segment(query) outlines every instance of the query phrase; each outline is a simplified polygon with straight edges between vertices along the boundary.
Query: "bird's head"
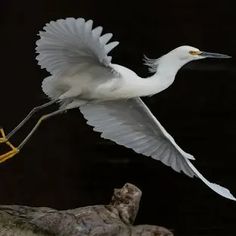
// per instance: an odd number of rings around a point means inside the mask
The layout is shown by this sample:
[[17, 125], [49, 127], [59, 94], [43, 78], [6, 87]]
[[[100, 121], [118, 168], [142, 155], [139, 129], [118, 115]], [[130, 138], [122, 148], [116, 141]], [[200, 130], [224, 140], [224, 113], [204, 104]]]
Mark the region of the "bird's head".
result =
[[154, 73], [159, 72], [161, 71], [165, 73], [168, 71], [172, 74], [176, 74], [179, 69], [183, 66], [189, 62], [196, 60], [198, 60], [208, 58], [214, 58], [223, 59], [230, 58], [232, 57], [224, 54], [214, 53], [202, 51], [197, 48], [190, 46], [181, 46], [177, 48], [176, 48], [163, 56], [157, 59], [150, 59], [146, 57], [144, 59], [145, 65], [149, 66], [149, 71]]
[[206, 52], [190, 46], [181, 46], [173, 50], [168, 54], [170, 54], [175, 57], [176, 57], [184, 63], [182, 64], [184, 64], [191, 61], [196, 60], [208, 58], [218, 58], [220, 59], [231, 58], [230, 56], [223, 54]]

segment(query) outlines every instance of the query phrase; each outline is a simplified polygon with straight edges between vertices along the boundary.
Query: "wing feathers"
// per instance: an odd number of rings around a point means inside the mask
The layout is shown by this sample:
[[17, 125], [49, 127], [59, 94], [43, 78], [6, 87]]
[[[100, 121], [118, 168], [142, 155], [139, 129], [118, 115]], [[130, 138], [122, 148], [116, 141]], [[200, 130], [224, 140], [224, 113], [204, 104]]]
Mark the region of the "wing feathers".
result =
[[228, 189], [221, 186], [217, 184], [209, 182], [193, 165], [188, 159], [187, 162], [187, 163], [189, 167], [190, 167], [197, 177], [201, 179], [204, 183], [214, 191], [220, 195], [229, 199], [232, 200], [236, 201], [236, 198], [232, 195]]
[[[172, 161], [166, 157], [168, 154], [172, 153], [172, 158], [176, 158], [176, 162], [184, 162], [185, 158], [192, 157], [191, 155], [184, 152], [174, 141], [155, 118], [146, 107], [140, 99], [131, 99], [127, 101], [121, 101], [107, 102], [95, 104], [88, 104], [79, 108], [86, 118], [88, 124], [94, 127], [94, 130], [102, 133], [102, 137], [110, 139], [121, 145], [123, 145], [132, 149], [139, 153], [142, 153], [146, 155], [151, 155], [152, 158], [158, 159], [165, 163], [166, 165], [171, 166]], [[184, 165], [178, 165], [183, 167], [182, 171], [188, 175], [190, 175], [188, 167], [186, 170]], [[177, 165], [172, 165], [175, 169]], [[179, 171], [178, 167], [177, 171]]]
[[105, 46], [105, 50], [106, 54], [107, 54], [120, 43], [119, 42], [115, 41], [110, 43], [106, 45]]
[[101, 36], [102, 30], [100, 26], [92, 30], [93, 22], [92, 20], [85, 21], [83, 18], [73, 19], [75, 18], [68, 18], [66, 19], [61, 19], [56, 21], [52, 21], [44, 26], [43, 31], [39, 32], [40, 39], [36, 43], [36, 52], [39, 54], [36, 58], [40, 66], [48, 71], [53, 75], [60, 75], [69, 71], [77, 65], [78, 66], [83, 63], [96, 64], [104, 67], [108, 67], [112, 73], [112, 68], [109, 66], [112, 58], [107, 55], [112, 49], [118, 45], [118, 42], [112, 42], [108, 44], [113, 34], [108, 33]]
[[104, 35], [100, 37], [100, 43], [104, 45], [112, 38], [113, 34], [111, 33], [106, 33], [108, 34], [104, 34]]
[[99, 38], [102, 32], [103, 29], [100, 25], [98, 28], [97, 26], [94, 30], [93, 28], [92, 34], [93, 33], [94, 38]]
[[85, 31], [91, 33], [93, 22], [92, 20], [88, 20], [85, 24]]
[[82, 106], [80, 108], [89, 125], [93, 126], [95, 131], [101, 132], [101, 137], [112, 140], [118, 144], [123, 145], [134, 150], [134, 151], [161, 161], [161, 162], [179, 172], [181, 171], [190, 177], [195, 176], [199, 178], [209, 187], [214, 191], [223, 196], [232, 200], [236, 200], [230, 192], [225, 188], [210, 182], [200, 174], [200, 173], [188, 159], [193, 159], [193, 156], [185, 152], [176, 144], [174, 140], [166, 131], [156, 119], [145, 105], [140, 98], [134, 99], [96, 103], [89, 103]]

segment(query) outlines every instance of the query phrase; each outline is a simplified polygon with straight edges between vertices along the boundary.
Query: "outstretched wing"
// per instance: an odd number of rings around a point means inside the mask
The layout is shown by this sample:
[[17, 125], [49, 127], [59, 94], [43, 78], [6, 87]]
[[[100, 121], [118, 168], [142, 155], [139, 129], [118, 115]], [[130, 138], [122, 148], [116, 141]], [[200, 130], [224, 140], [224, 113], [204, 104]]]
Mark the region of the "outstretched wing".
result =
[[112, 42], [108, 43], [112, 36], [112, 34], [108, 33], [101, 36], [102, 30], [101, 26], [92, 29], [93, 20], [86, 21], [82, 18], [74, 19], [76, 18], [67, 18], [54, 21], [52, 21], [43, 28], [45, 30], [39, 32], [40, 39], [36, 43], [36, 52], [40, 54], [36, 57], [41, 68], [44, 68], [53, 75], [61, 75], [81, 65], [88, 64], [95, 64], [110, 68], [111, 58], [111, 57], [107, 55], [112, 49], [118, 45], [118, 42]]
[[201, 175], [188, 159], [195, 159], [191, 155], [185, 152], [176, 144], [174, 140], [165, 130], [139, 97], [127, 100], [112, 101], [97, 103], [89, 103], [80, 107], [80, 110], [86, 119], [88, 124], [94, 127], [94, 130], [103, 133], [100, 135], [104, 138], [112, 140], [118, 144], [123, 145], [134, 150], [134, 151], [161, 161], [165, 164], [171, 167], [178, 172], [182, 171], [187, 175], [191, 177], [195, 176], [201, 179], [206, 185], [219, 194], [229, 199], [236, 200], [228, 190], [216, 184], [211, 183]]

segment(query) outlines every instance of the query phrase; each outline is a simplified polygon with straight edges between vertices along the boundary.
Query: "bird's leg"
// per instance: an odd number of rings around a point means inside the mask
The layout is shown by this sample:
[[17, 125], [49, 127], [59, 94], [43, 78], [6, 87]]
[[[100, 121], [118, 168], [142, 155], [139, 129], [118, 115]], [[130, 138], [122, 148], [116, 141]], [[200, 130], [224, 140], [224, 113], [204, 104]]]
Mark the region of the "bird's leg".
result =
[[58, 110], [54, 112], [44, 115], [41, 117], [33, 128], [23, 141], [22, 141], [18, 147], [15, 147], [8, 141], [7, 140], [3, 130], [2, 129], [0, 130], [3, 137], [2, 138], [7, 146], [11, 148], [11, 150], [10, 151], [5, 153], [5, 154], [0, 155], [0, 163], [5, 161], [11, 158], [17, 154], [31, 137], [33, 134], [37, 129], [42, 122], [43, 121], [51, 117], [66, 111], [66, 109], [61, 109], [63, 110]]
[[27, 116], [6, 136], [3, 129], [1, 127], [0, 130], [0, 144], [2, 145], [6, 145], [11, 150], [1, 155], [0, 156], [0, 163], [1, 163], [11, 158], [16, 155], [19, 151], [19, 148], [14, 147], [8, 140], [8, 139], [16, 133], [29, 119], [33, 114], [39, 110], [55, 103], [58, 100], [53, 100], [49, 102], [39, 106], [33, 108]]
[[44, 115], [40, 118], [36, 124], [30, 132], [26, 137], [20, 144], [17, 148], [20, 150], [21, 148], [22, 150], [22, 148], [31, 137], [38, 128], [43, 121], [47, 120], [47, 119], [62, 113], [66, 111], [68, 109], [61, 109], [63, 110], [58, 110], [54, 112]]
[[[33, 108], [28, 114], [14, 129], [6, 136], [6, 140], [10, 139], [25, 123], [29, 120], [32, 115], [38, 111], [55, 103], [59, 101], [57, 100], [53, 100], [44, 104]], [[1, 143], [1, 138], [0, 141]]]

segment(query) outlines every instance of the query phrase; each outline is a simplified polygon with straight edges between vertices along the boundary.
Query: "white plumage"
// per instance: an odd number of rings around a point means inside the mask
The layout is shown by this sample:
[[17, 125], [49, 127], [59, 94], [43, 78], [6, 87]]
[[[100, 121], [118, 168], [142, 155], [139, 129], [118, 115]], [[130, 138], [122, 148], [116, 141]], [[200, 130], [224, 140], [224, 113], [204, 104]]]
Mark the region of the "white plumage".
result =
[[[132, 149], [136, 152], [153, 158], [160, 161], [169, 166], [178, 172], [182, 172], [191, 177], [195, 176], [201, 179], [206, 185], [219, 194], [232, 200], [236, 200], [232, 194], [225, 188], [215, 184], [211, 183], [203, 177], [189, 160], [194, 160], [193, 156], [185, 152], [181, 149], [153, 115], [139, 97], [155, 94], [167, 88], [172, 84], [179, 69], [188, 62], [208, 57], [223, 58], [230, 58], [227, 55], [203, 52], [194, 47], [184, 46], [175, 49], [158, 59], [151, 59], [145, 58], [145, 63], [154, 74], [147, 78], [141, 78], [136, 73], [125, 67], [111, 63], [111, 57], [107, 55], [112, 49], [118, 45], [118, 42], [109, 42], [113, 34], [106, 34], [102, 35], [102, 27], [92, 28], [93, 21], [81, 19], [68, 18], [63, 20], [52, 21], [45, 26], [43, 31], [39, 33], [40, 38], [37, 42], [37, 46], [36, 50], [38, 54], [37, 59], [40, 66], [48, 71], [51, 75], [43, 80], [42, 87], [43, 91], [53, 100], [60, 101], [61, 111], [78, 107], [86, 119], [88, 124], [94, 127], [94, 130], [100, 132], [102, 137], [108, 139]], [[21, 147], [28, 139], [36, 129], [35, 128], [22, 143]]]

